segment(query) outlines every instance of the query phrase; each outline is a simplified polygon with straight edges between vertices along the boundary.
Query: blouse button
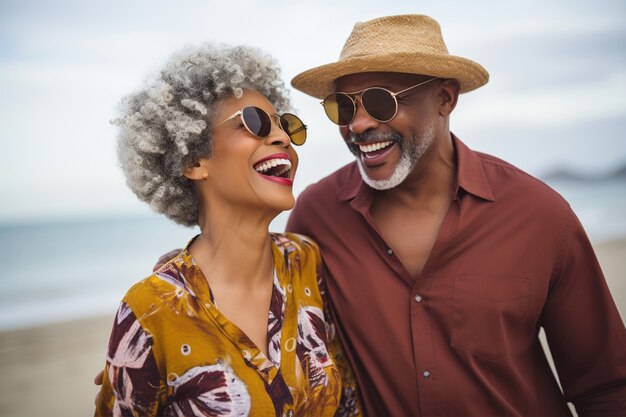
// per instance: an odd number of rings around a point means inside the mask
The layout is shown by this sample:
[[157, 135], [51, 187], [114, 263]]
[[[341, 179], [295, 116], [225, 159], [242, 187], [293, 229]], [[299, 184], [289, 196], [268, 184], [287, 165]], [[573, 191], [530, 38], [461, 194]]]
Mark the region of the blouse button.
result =
[[423, 299], [420, 295], [415, 295], [415, 297], [414, 298], [417, 303], [421, 303]]
[[393, 251], [390, 247], [387, 251], [387, 254], [391, 256], [392, 254], [393, 256]]
[[430, 377], [431, 373], [427, 370], [425, 370], [422, 374], [424, 379], [428, 379]]

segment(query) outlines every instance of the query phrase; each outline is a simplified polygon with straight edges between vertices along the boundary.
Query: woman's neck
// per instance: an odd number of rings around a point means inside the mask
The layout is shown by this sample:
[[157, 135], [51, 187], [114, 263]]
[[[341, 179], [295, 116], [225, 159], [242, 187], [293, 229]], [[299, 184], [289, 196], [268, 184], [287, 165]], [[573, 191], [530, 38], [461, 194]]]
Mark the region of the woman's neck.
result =
[[274, 216], [255, 213], [247, 213], [243, 210], [220, 210], [220, 213], [207, 213], [200, 216], [200, 235], [190, 247], [190, 251], [211, 285], [220, 284], [227, 281], [229, 285], [235, 285], [245, 287], [253, 287], [266, 284], [268, 279], [272, 279], [273, 275], [274, 263], [268, 227]]

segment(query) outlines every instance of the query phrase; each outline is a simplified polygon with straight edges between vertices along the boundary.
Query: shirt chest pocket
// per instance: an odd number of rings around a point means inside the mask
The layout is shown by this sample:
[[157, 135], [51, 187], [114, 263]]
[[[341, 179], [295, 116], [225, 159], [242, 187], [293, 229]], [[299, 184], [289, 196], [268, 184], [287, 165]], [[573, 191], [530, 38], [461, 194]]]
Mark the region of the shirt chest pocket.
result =
[[477, 275], [455, 276], [454, 283], [452, 318], [451, 345], [457, 349], [490, 360], [498, 360], [510, 355], [518, 353], [527, 347], [531, 340], [534, 327], [529, 321], [530, 311], [530, 279], [522, 277]]

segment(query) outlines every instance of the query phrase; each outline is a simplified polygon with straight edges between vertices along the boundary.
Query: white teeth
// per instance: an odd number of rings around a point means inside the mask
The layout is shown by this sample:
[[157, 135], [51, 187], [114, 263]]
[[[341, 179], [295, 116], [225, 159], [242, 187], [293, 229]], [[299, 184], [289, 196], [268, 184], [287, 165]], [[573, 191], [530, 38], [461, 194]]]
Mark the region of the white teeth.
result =
[[366, 153], [371, 152], [382, 149], [389, 146], [394, 142], [391, 141], [386, 141], [382, 142], [378, 142], [376, 143], [359, 145], [359, 148], [361, 152]]
[[264, 173], [270, 170], [271, 168], [279, 166], [283, 166], [283, 169], [272, 175], [279, 176], [283, 174], [289, 170], [292, 166], [290, 160], [277, 158], [276, 159], [272, 159], [259, 164], [254, 167], [255, 170], [260, 173]]

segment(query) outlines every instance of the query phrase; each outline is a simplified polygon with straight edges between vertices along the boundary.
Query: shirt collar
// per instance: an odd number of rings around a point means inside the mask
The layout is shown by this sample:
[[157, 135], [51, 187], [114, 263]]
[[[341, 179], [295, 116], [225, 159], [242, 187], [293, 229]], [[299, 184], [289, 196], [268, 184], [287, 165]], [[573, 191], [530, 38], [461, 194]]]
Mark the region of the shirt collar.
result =
[[364, 181], [362, 181], [358, 166], [356, 160], [355, 162], [350, 163], [345, 170], [341, 169], [341, 174], [338, 179], [340, 181], [344, 181], [340, 186], [338, 192], [338, 196], [341, 201], [346, 201], [354, 199], [358, 195], [369, 195], [370, 187], [366, 185]]
[[452, 140], [456, 151], [457, 165], [457, 181], [458, 187], [473, 195], [488, 201], [494, 201], [495, 197], [493, 193], [484, 169], [482, 161], [478, 153], [470, 149], [452, 133]]
[[[452, 133], [452, 139], [453, 145], [456, 151], [457, 167], [457, 182], [458, 186], [456, 193], [458, 194], [460, 188], [468, 193], [488, 201], [494, 201], [495, 197], [493, 193], [487, 177], [485, 173], [482, 161], [478, 153], [470, 149]], [[346, 181], [341, 185], [338, 194], [340, 200], [345, 201], [357, 198], [364, 203], [371, 198], [371, 189], [361, 180], [356, 161], [348, 166], [345, 177]]]

